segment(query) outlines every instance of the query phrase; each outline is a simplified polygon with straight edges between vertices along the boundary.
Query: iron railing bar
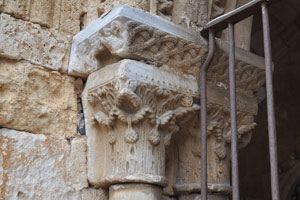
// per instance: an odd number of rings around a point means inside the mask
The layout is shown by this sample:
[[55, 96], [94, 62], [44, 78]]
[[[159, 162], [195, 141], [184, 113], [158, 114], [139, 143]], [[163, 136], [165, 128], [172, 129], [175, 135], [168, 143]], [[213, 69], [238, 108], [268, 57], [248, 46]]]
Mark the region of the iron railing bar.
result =
[[268, 4], [272, 4], [273, 3], [278, 2], [278, 0], [253, 0], [238, 8], [223, 15], [212, 20], [205, 25], [201, 33], [203, 36], [207, 36], [207, 32], [210, 30], [217, 32], [221, 31], [227, 28], [228, 27], [228, 23], [233, 23], [233, 24], [237, 23], [250, 16], [260, 11], [261, 5], [262, 3], [267, 2]]
[[[268, 120], [269, 147], [270, 153], [271, 178], [272, 194], [272, 200], [279, 200], [279, 189], [278, 168], [277, 149], [276, 128], [274, 108], [273, 86], [272, 79], [272, 65], [271, 44], [270, 37], [269, 20], [267, 4], [277, 2], [277, 0], [253, 0], [247, 4], [229, 13], [215, 19], [208, 23], [201, 32], [202, 35], [206, 36], [209, 31], [210, 50], [211, 47], [211, 35], [224, 29], [228, 26], [229, 30], [230, 49], [229, 52], [229, 68], [230, 90], [230, 113], [231, 121], [232, 147], [231, 145], [232, 153], [232, 176], [233, 200], [239, 200], [239, 188], [238, 165], [238, 145], [236, 113], [235, 80], [235, 68], [234, 63], [235, 57], [234, 34], [234, 24], [252, 15], [261, 7], [262, 13], [264, 41], [265, 63], [266, 88], [267, 92]], [[201, 138], [202, 152], [201, 165], [202, 169], [201, 176], [201, 200], [207, 200], [207, 144], [206, 125], [207, 121], [206, 117], [206, 71], [212, 58], [208, 58], [201, 70], [201, 86], [200, 90], [201, 100]]]
[[262, 11], [263, 31], [264, 43], [265, 65], [266, 88], [268, 119], [268, 124], [269, 144], [270, 158], [271, 178], [272, 200], [279, 200], [279, 188], [278, 171], [277, 150], [276, 127], [274, 107], [273, 87], [272, 76], [272, 65], [271, 44], [270, 35], [269, 20], [268, 9], [266, 3], [263, 3], [261, 6]]
[[235, 51], [234, 30], [234, 24], [232, 23], [228, 23], [229, 53], [229, 66], [230, 98], [230, 107], [231, 129], [231, 150], [232, 172], [232, 190], [233, 190], [232, 194], [233, 200], [239, 200], [239, 180], [238, 159], [238, 141], [237, 130], [236, 97], [236, 93], [235, 72]]
[[207, 200], [207, 105], [206, 78], [206, 73], [213, 58], [215, 47], [214, 31], [210, 31], [209, 34], [209, 50], [207, 58], [200, 71], [201, 71], [200, 76], [200, 87], [201, 119], [201, 199], [203, 200]]

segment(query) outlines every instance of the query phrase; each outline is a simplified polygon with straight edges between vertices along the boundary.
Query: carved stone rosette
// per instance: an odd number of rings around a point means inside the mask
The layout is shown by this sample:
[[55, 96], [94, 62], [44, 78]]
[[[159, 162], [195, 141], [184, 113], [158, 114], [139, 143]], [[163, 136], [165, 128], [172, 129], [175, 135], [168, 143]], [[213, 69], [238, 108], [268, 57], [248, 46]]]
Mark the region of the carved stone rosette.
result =
[[165, 177], [165, 149], [174, 133], [178, 132], [182, 123], [183, 119], [192, 118], [199, 109], [198, 105], [194, 103], [194, 98], [197, 94], [197, 85], [189, 79], [181, 78], [146, 64], [131, 60], [123, 60], [118, 63], [107, 66], [89, 76], [83, 95], [83, 99], [89, 150], [88, 154], [89, 166], [88, 174], [90, 182], [95, 185], [105, 187], [115, 183], [134, 182], [150, 183], [164, 186], [168, 183]]

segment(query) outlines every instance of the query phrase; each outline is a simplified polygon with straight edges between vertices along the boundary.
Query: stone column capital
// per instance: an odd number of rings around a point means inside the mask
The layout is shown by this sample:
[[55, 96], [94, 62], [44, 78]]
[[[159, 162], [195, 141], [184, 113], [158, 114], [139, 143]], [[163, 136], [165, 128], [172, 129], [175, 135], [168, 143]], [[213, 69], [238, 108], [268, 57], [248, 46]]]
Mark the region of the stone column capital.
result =
[[189, 119], [193, 118], [199, 109], [199, 105], [194, 101], [197, 94], [197, 89], [195, 81], [177, 76], [165, 71], [160, 70], [156, 67], [132, 60], [123, 60], [118, 63], [107, 66], [89, 76], [83, 95], [83, 100], [88, 138], [89, 148], [89, 174], [90, 182], [96, 185], [107, 186], [114, 183], [129, 182], [140, 182], [163, 185], [167, 183], [165, 176], [165, 146], [168, 145], [173, 134], [177, 132], [182, 124]]

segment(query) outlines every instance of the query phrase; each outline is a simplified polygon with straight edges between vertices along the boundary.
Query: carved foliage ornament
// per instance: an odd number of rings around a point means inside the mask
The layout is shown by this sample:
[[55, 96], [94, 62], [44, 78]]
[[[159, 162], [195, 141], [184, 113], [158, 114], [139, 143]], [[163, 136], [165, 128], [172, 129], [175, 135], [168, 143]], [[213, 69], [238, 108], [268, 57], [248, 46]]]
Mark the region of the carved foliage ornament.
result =
[[[217, 158], [221, 160], [226, 158], [226, 144], [231, 142], [231, 137], [230, 116], [230, 112], [222, 106], [218, 105], [208, 104], [208, 120], [209, 122], [207, 127], [208, 131], [208, 135], [214, 135], [216, 139], [216, 143], [215, 152]], [[239, 112], [238, 110], [237, 116], [238, 132], [239, 148], [242, 148], [248, 145], [250, 141], [252, 135], [251, 131], [255, 128], [256, 124], [254, 121], [254, 117], [250, 114], [245, 112]]]
[[[119, 80], [90, 90], [88, 94], [88, 101], [96, 107], [100, 108], [94, 115], [94, 122], [110, 129], [115, 129], [117, 119], [128, 126], [124, 136], [125, 143], [134, 143], [138, 141], [140, 133], [133, 127], [136, 126], [144, 120], [148, 120], [151, 125], [151, 128], [148, 140], [154, 146], [158, 145], [161, 141], [161, 133], [163, 132], [167, 133], [164, 140], [165, 144], [168, 144], [172, 134], [178, 131], [179, 128], [176, 124], [176, 119], [182, 118], [199, 109], [199, 105], [193, 104], [193, 98], [184, 94], [179, 94], [171, 90], [166, 89], [147, 83], [143, 83], [136, 80], [129, 79], [127, 80]], [[109, 144], [115, 144], [117, 137], [113, 131], [109, 131]]]

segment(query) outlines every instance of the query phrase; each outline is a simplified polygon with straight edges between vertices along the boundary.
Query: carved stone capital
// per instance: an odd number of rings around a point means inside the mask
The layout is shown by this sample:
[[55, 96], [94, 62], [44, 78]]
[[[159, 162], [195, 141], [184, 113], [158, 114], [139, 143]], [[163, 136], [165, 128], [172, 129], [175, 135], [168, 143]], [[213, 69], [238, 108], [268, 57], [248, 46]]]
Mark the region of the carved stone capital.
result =
[[[102, 67], [107, 64], [112, 64], [119, 58], [132, 58], [154, 62], [161, 65], [167, 65], [177, 71], [197, 76], [199, 65], [204, 62], [207, 49], [206, 42], [195, 32], [187, 30], [175, 24], [155, 15], [136, 9], [125, 6], [121, 6], [112, 9], [109, 13], [97, 20], [74, 37], [71, 51], [69, 69], [69, 74], [85, 77], [92, 72]], [[109, 56], [101, 56], [103, 55], [111, 55]]]
[[162, 185], [166, 185], [165, 170], [165, 146], [169, 144], [172, 134], [176, 133], [183, 122], [194, 116], [194, 113], [199, 110], [199, 106], [194, 102], [194, 98], [197, 94], [195, 84], [190, 80], [178, 77], [167, 72], [158, 69], [150, 65], [131, 60], [123, 60], [118, 63], [107, 66], [89, 76], [83, 96], [83, 100], [88, 138], [89, 152], [89, 179], [91, 183], [101, 186], [109, 186], [110, 184], [122, 182], [142, 182]]
[[[208, 107], [207, 111], [208, 117], [208, 121], [207, 132], [208, 136], [207, 140], [208, 150], [208, 190], [212, 193], [219, 193], [226, 196], [231, 193], [230, 178], [230, 144], [231, 140], [230, 119], [230, 113], [227, 106], [218, 104], [212, 102], [208, 102]], [[177, 178], [170, 183], [165, 192], [172, 194], [169, 187], [173, 187], [174, 194], [187, 194], [197, 192], [201, 192], [201, 187], [200, 183], [201, 177], [201, 153], [200, 122], [198, 118], [194, 122], [190, 120], [189, 127], [183, 127], [175, 137], [175, 147], [173, 146], [168, 151], [173, 152], [177, 155], [168, 155], [167, 159], [171, 160], [168, 165], [168, 173], [167, 177], [175, 177]], [[255, 115], [245, 111], [239, 111], [237, 116], [238, 122], [239, 146], [241, 148], [246, 146], [250, 141], [252, 133], [251, 131], [255, 126], [253, 115]], [[175, 165], [179, 166], [176, 170], [169, 167]]]

